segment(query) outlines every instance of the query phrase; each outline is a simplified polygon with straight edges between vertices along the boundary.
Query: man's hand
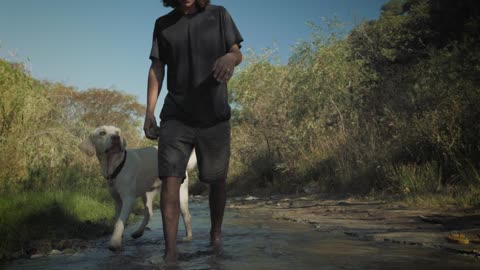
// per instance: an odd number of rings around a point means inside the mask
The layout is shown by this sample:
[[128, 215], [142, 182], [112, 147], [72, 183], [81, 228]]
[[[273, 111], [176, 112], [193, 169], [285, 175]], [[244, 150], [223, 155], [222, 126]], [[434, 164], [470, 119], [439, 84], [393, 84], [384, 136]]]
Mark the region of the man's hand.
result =
[[158, 132], [157, 131], [158, 127], [157, 125], [155, 116], [152, 114], [147, 114], [145, 118], [144, 126], [144, 130], [145, 136], [149, 139], [153, 140], [157, 140], [158, 136]]
[[235, 55], [231, 53], [228, 53], [216, 60], [213, 69], [213, 76], [217, 81], [222, 82], [226, 82], [232, 77], [233, 73], [237, 60]]
[[154, 140], [158, 139], [157, 124], [154, 112], [156, 104], [160, 91], [164, 76], [164, 66], [166, 65], [157, 59], [152, 59], [152, 63], [149, 70], [148, 81], [147, 104], [145, 120], [144, 125], [144, 130], [145, 136], [149, 139]]
[[231, 79], [234, 71], [235, 66], [241, 63], [242, 59], [242, 55], [238, 44], [235, 44], [230, 48], [228, 53], [216, 60], [214, 64], [213, 71], [213, 76], [217, 81], [222, 82], [226, 82]]

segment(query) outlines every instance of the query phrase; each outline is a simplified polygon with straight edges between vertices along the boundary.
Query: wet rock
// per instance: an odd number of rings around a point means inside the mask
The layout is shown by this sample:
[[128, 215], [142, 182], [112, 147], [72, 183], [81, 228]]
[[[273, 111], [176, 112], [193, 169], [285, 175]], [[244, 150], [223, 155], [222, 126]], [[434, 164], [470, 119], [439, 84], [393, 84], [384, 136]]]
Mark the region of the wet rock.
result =
[[321, 189], [319, 183], [315, 181], [311, 181], [303, 187], [303, 191], [307, 194], [312, 194], [319, 193]]
[[355, 237], [360, 237], [360, 234], [356, 232], [345, 231], [344, 234], [347, 235]]
[[52, 248], [55, 249], [59, 250], [63, 250], [67, 248], [71, 247], [71, 242], [68, 240], [56, 240], [52, 241]]
[[443, 222], [441, 218], [435, 217], [429, 217], [421, 215], [419, 215], [418, 218], [423, 221], [428, 223], [435, 224], [442, 224]]
[[164, 262], [163, 257], [159, 256], [155, 256], [153, 257], [148, 259], [147, 262], [151, 264], [156, 266], [160, 265]]
[[76, 245], [74, 247], [82, 249], [86, 249], [88, 246], [88, 241], [84, 240], [80, 240], [75, 243]]
[[273, 194], [275, 195], [271, 195], [270, 198], [272, 200], [279, 200], [282, 196], [279, 194]]
[[372, 238], [376, 241], [384, 241], [412, 245], [426, 245], [427, 243], [431, 245], [434, 244], [441, 244], [445, 243], [444, 237], [443, 233], [429, 232], [417, 232], [399, 232], [383, 233], [375, 234]]
[[[393, 203], [377, 200], [364, 200], [353, 198], [327, 198], [323, 195], [291, 197], [276, 197], [274, 201], [272, 197], [253, 202], [241, 201], [235, 204], [245, 205], [238, 210], [270, 214], [274, 220], [308, 224], [318, 232], [335, 233], [348, 235], [358, 240], [367, 241], [385, 242], [439, 248], [457, 253], [469, 254], [477, 256], [480, 249], [480, 210], [471, 211], [467, 214], [455, 209], [433, 209], [424, 208], [420, 209], [398, 203]], [[444, 237], [451, 232], [466, 234], [471, 239], [479, 239], [478, 244], [474, 243], [463, 245], [447, 242]], [[266, 202], [263, 206], [261, 202]]]
[[62, 240], [56, 240], [52, 241], [52, 246], [51, 244], [52, 249], [63, 250], [71, 248], [74, 249], [82, 249], [87, 248], [89, 244], [87, 240], [77, 239], [66, 239]]
[[52, 249], [49, 254], [50, 255], [58, 255], [63, 253], [61, 251], [56, 249]]
[[88, 248], [91, 244], [87, 240], [79, 239], [50, 240], [45, 239], [43, 240], [33, 240], [29, 242], [25, 248], [25, 256], [19, 255], [14, 255], [23, 257], [36, 258], [47, 255], [56, 255], [64, 253], [75, 253], [76, 251]]
[[198, 202], [200, 202], [206, 199], [206, 197], [201, 195], [195, 195], [190, 197], [191, 201]]
[[46, 254], [52, 250], [51, 240], [44, 239], [42, 240], [33, 240], [28, 243], [26, 248], [27, 254], [31, 255], [42, 254]]
[[27, 254], [23, 251], [17, 251], [10, 254], [11, 255], [7, 258], [11, 260], [12, 260], [24, 258], [28, 258], [28, 254]]
[[67, 254], [71, 254], [76, 252], [76, 250], [71, 248], [66, 248], [68, 249], [64, 249], [63, 252], [63, 253]]

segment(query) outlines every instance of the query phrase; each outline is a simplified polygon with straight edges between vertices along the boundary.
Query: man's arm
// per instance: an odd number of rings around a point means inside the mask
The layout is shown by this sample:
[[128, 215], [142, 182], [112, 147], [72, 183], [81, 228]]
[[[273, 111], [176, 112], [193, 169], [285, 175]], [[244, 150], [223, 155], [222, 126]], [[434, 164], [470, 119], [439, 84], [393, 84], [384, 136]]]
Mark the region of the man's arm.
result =
[[235, 66], [239, 65], [242, 61], [242, 54], [238, 45], [236, 44], [232, 46], [229, 51], [228, 54], [233, 54], [231, 55], [235, 56]]
[[225, 82], [229, 80], [232, 76], [234, 71], [235, 66], [241, 63], [242, 59], [242, 54], [238, 45], [236, 44], [230, 48], [229, 52], [215, 62], [213, 69], [213, 75], [216, 80], [221, 82]]
[[165, 72], [165, 64], [159, 60], [155, 59], [152, 59], [152, 63], [149, 70], [148, 79], [148, 83], [147, 104], [145, 120], [144, 124], [144, 128], [145, 136], [150, 139], [155, 140], [159, 137], [156, 131], [157, 127], [156, 119], [154, 113], [159, 94], [160, 94]]

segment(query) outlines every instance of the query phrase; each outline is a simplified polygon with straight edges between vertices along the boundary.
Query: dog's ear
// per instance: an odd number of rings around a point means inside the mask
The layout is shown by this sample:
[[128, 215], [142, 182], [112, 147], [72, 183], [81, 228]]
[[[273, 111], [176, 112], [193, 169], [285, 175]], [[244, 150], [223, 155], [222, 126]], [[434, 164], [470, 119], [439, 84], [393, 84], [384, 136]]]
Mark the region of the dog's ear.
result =
[[81, 151], [87, 155], [91, 157], [92, 156], [96, 154], [96, 151], [91, 139], [89, 135], [88, 137], [84, 139], [80, 145], [78, 146]]

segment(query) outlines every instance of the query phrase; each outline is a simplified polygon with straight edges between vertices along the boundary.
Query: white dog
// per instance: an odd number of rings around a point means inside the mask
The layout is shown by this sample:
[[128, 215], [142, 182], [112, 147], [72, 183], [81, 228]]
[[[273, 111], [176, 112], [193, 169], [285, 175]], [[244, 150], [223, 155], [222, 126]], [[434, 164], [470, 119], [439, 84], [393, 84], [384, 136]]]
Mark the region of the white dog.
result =
[[[153, 213], [152, 202], [154, 196], [158, 193], [162, 183], [158, 177], [157, 151], [157, 147], [148, 147], [136, 149], [126, 149], [126, 142], [121, 133], [119, 128], [112, 126], [102, 126], [95, 129], [79, 146], [80, 150], [90, 156], [96, 155], [100, 163], [102, 173], [107, 182], [111, 194], [115, 202], [115, 228], [108, 248], [114, 251], [121, 249], [124, 227], [133, 207], [136, 197], [141, 196], [144, 204], [144, 219], [140, 226], [131, 236], [135, 238], [141, 237], [147, 224]], [[192, 238], [191, 223], [191, 217], [188, 206], [188, 174], [186, 174], [186, 178], [180, 188], [180, 207], [186, 230], [186, 239], [188, 240]], [[192, 151], [187, 167], [187, 171], [193, 169], [196, 165], [196, 160], [195, 151]]]

